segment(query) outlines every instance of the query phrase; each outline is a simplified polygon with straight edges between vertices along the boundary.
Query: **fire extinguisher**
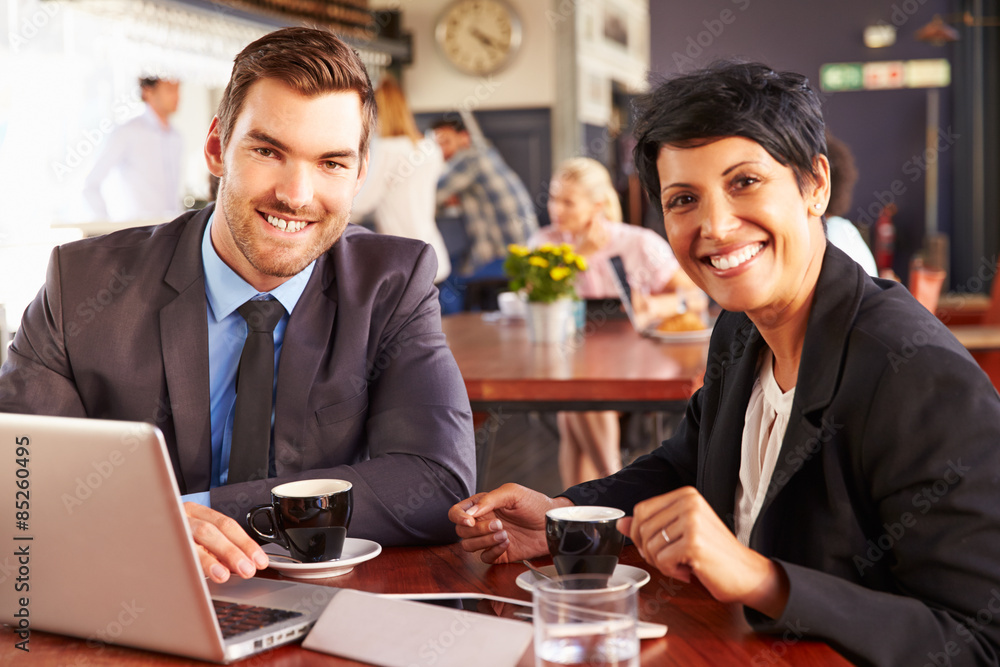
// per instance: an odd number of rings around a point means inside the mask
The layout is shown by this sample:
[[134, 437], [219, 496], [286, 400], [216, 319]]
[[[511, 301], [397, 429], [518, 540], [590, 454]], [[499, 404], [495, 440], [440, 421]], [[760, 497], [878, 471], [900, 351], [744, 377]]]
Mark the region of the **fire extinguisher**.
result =
[[892, 270], [894, 253], [895, 229], [892, 221], [892, 217], [896, 211], [895, 205], [891, 204], [883, 208], [874, 226], [874, 252], [876, 265], [880, 273], [885, 269]]

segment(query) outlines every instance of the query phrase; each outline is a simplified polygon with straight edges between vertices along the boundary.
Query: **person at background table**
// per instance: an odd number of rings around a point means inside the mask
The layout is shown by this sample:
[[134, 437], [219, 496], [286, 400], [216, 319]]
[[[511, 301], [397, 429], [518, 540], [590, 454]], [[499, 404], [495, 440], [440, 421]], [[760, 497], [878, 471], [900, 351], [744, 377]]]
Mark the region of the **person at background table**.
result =
[[[162, 430], [205, 573], [218, 582], [235, 572], [246, 578], [267, 565], [267, 557], [243, 529], [250, 507], [270, 502], [270, 488], [295, 479], [336, 478], [352, 482], [354, 504], [349, 536], [396, 546], [454, 540], [446, 509], [475, 488], [474, 445], [471, 409], [461, 376], [442, 332], [434, 280], [437, 264], [433, 249], [420, 241], [373, 233], [349, 222], [351, 203], [365, 180], [369, 137], [376, 124], [375, 96], [363, 64], [355, 52], [329, 31], [287, 27], [259, 38], [240, 52], [204, 145], [208, 170], [220, 178], [217, 203], [159, 226], [130, 229], [57, 247], [52, 254], [45, 285], [25, 313], [0, 377], [0, 411], [151, 422]], [[242, 314], [268, 296], [274, 315], [273, 407], [267, 411], [263, 461], [247, 450], [252, 437], [236, 437], [237, 372], [249, 322], [264, 317]]]
[[[635, 301], [637, 317], [650, 321], [677, 314], [680, 307], [678, 289], [686, 290], [692, 307], [704, 309], [708, 302], [681, 269], [667, 242], [651, 230], [623, 223], [621, 206], [607, 169], [595, 159], [579, 157], [566, 160], [557, 168], [550, 183], [548, 209], [552, 224], [540, 230], [529, 242], [530, 246], [568, 244], [587, 260], [587, 270], [576, 276], [575, 287], [580, 299], [606, 299], [619, 297], [610, 263], [610, 257], [621, 256]], [[557, 417], [560, 439], [559, 464], [562, 483], [569, 486], [612, 474], [621, 468], [619, 414], [615, 411], [559, 412]]]
[[393, 77], [386, 75], [374, 92], [378, 110], [378, 136], [372, 141], [370, 163], [365, 184], [354, 201], [353, 214], [358, 217], [373, 214], [376, 232], [421, 240], [433, 247], [439, 262], [435, 283], [440, 283], [450, 274], [451, 266], [447, 248], [435, 221], [437, 182], [443, 167], [443, 158], [440, 148], [433, 140], [424, 138], [419, 132], [402, 90]]
[[142, 101], [146, 104], [144, 112], [114, 130], [108, 138], [107, 144], [85, 180], [83, 191], [84, 198], [95, 219], [121, 221], [170, 220], [182, 210], [180, 193], [182, 160], [182, 138], [169, 119], [177, 110], [179, 102], [179, 81], [152, 77], [139, 78]]
[[480, 551], [485, 562], [512, 562], [545, 554], [544, 512], [551, 507], [578, 504], [610, 505], [631, 513], [618, 524], [648, 563], [670, 577], [699, 580], [717, 600], [743, 604], [747, 622], [758, 631], [780, 633], [789, 630], [826, 641], [855, 663], [880, 665], [997, 664], [1000, 647], [1000, 446], [1000, 397], [972, 358], [941, 323], [896, 282], [871, 279], [859, 265], [825, 239], [822, 220], [831, 193], [820, 101], [801, 74], [775, 72], [762, 64], [725, 62], [662, 84], [638, 104], [636, 166], [647, 192], [663, 205], [667, 237], [684, 271], [724, 309], [714, 327], [703, 386], [692, 398], [677, 432], [658, 449], [607, 478], [572, 487], [555, 499], [512, 484], [458, 503], [449, 512], [466, 551]]
[[853, 191], [858, 175], [853, 156], [848, 146], [826, 130], [827, 154], [830, 165], [831, 194], [827, 214], [824, 219], [828, 241], [842, 250], [858, 263], [871, 277], [878, 277], [878, 270], [872, 253], [855, 225], [843, 216], [847, 215], [851, 207]]
[[470, 246], [461, 266], [453, 268], [452, 277], [440, 288], [443, 314], [449, 314], [463, 309], [465, 291], [468, 284], [479, 280], [504, 278], [503, 265], [509, 244], [524, 244], [538, 228], [538, 221], [528, 192], [517, 173], [507, 165], [497, 150], [490, 145], [474, 141], [464, 123], [458, 119], [442, 118], [431, 125], [435, 138], [441, 148], [447, 164], [437, 184], [437, 203], [439, 208], [456, 202], [461, 210]]

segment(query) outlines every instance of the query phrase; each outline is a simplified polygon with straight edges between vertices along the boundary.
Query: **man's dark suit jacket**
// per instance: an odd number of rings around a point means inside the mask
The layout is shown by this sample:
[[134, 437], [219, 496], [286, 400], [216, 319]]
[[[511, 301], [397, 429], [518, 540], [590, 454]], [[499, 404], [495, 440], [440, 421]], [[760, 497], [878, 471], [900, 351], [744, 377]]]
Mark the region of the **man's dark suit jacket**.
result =
[[[899, 666], [997, 664], [1000, 641], [1000, 400], [985, 375], [944, 326], [896, 283], [873, 281], [841, 251], [828, 245], [808, 325], [790, 420], [766, 498], [750, 538], [750, 547], [780, 563], [790, 580], [790, 596], [783, 617], [773, 620], [747, 609], [750, 625], [794, 641], [805, 635], [822, 638], [856, 663]], [[713, 332], [704, 386], [691, 400], [680, 429], [658, 449], [612, 477], [572, 488], [564, 494], [578, 504], [608, 504], [630, 511], [636, 502], [686, 485], [694, 486], [733, 530], [744, 420], [764, 342], [755, 326], [742, 313], [723, 313]], [[773, 664], [782, 654], [762, 655], [751, 664]]]
[[[243, 522], [251, 505], [269, 502], [269, 488], [283, 482], [306, 478], [340, 478], [352, 481], [355, 509], [348, 535], [375, 540], [384, 545], [455, 541], [455, 532], [446, 515], [451, 505], [473, 493], [475, 485], [474, 440], [470, 406], [460, 373], [442, 333], [434, 279], [437, 261], [430, 246], [407, 239], [373, 234], [351, 224], [340, 240], [320, 259], [288, 322], [278, 369], [274, 425], [276, 478], [212, 488], [212, 507]], [[201, 244], [211, 207], [161, 226], [129, 230], [61, 246], [53, 251], [45, 286], [26, 311], [0, 376], [0, 411], [143, 421], [155, 424], [163, 431], [182, 494], [209, 490], [211, 468], [207, 310]]]

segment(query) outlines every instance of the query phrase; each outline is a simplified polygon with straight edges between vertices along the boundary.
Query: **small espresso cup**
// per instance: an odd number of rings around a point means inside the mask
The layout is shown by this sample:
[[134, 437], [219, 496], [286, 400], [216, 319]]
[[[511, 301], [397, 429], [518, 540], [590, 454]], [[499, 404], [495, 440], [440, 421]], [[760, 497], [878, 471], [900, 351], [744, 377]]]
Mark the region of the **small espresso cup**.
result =
[[625, 516], [624, 512], [615, 508], [596, 506], [571, 506], [549, 510], [546, 514], [546, 536], [548, 548], [558, 574], [562, 576], [580, 574], [593, 574], [612, 575], [615, 569], [625, 536], [616, 529], [617, 520]]
[[[291, 482], [274, 487], [271, 491], [272, 503], [253, 507], [247, 515], [247, 522], [251, 530], [263, 540], [281, 545], [287, 549], [292, 557], [306, 563], [312, 563], [340, 559], [352, 513], [352, 484], [346, 480], [328, 479], [315, 479]], [[269, 531], [263, 532], [254, 522], [259, 515], [266, 515], [270, 521]]]

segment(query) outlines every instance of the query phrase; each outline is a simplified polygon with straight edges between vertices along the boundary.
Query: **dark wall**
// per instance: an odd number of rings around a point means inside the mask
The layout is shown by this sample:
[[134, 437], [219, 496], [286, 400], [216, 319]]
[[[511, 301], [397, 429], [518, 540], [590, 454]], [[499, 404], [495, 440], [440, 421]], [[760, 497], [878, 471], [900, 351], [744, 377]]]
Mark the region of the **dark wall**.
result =
[[[914, 40], [914, 33], [936, 15], [955, 11], [947, 0], [844, 0], [822, 3], [811, 0], [702, 0], [696, 2], [650, 0], [652, 79], [703, 67], [719, 57], [736, 56], [760, 60], [777, 69], [793, 70], [807, 75], [818, 91], [820, 65], [835, 62], [857, 62], [952, 57], [953, 46], [934, 47]], [[845, 92], [824, 95], [824, 113], [829, 129], [853, 149], [860, 175], [854, 194], [851, 219], [857, 223], [871, 223], [884, 202], [892, 201], [899, 208], [894, 220], [897, 230], [895, 270], [905, 279], [908, 260], [922, 245], [924, 226], [925, 171], [921, 166], [924, 157], [927, 92], [915, 89]], [[951, 233], [953, 151], [945, 148], [939, 158], [939, 227], [943, 233]], [[863, 27], [881, 22], [897, 25], [897, 44], [884, 49], [868, 49], [862, 42]], [[941, 90], [941, 121], [938, 128], [944, 144], [954, 146], [951, 87]]]
[[[548, 187], [552, 169], [551, 132], [551, 113], [549, 109], [522, 109], [475, 111], [474, 115], [485, 137], [493, 144], [505, 161], [521, 179], [531, 196], [540, 224], [548, 224], [548, 216], [546, 207]], [[424, 132], [436, 121], [443, 117], [450, 118], [459, 116], [454, 112], [442, 113], [426, 113], [414, 114], [419, 129]]]

